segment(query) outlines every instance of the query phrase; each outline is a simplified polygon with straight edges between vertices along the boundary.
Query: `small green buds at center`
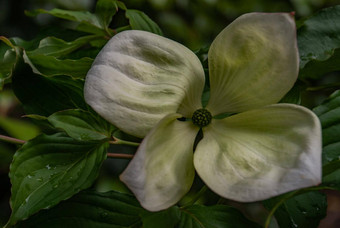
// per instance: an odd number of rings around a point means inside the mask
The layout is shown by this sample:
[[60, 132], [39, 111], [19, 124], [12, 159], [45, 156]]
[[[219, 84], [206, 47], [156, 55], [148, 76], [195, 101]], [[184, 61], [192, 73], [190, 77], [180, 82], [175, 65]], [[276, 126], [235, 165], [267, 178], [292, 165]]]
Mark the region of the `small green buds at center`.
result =
[[212, 116], [210, 112], [206, 109], [199, 109], [195, 111], [192, 116], [192, 120], [193, 124], [200, 127], [204, 127], [208, 125], [211, 121], [212, 120]]

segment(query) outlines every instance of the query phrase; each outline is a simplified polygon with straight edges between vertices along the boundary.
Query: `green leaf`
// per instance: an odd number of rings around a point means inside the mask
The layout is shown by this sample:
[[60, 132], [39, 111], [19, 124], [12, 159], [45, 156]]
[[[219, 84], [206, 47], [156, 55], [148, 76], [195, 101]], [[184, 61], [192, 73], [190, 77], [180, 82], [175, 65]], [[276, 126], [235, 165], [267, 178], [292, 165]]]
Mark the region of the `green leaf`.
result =
[[145, 14], [142, 12], [137, 10], [127, 9], [126, 12], [126, 17], [128, 18], [132, 29], [137, 30], [142, 30], [154, 33], [159, 35], [163, 35], [162, 31], [161, 30], [158, 25]]
[[124, 228], [122, 227], [136, 228], [141, 227], [141, 219], [138, 215], [145, 211], [139, 204], [137, 200], [131, 195], [115, 192], [113, 191], [105, 193], [100, 193], [92, 191], [84, 191], [48, 210], [44, 210], [33, 216], [27, 220], [19, 223], [15, 228], [31, 228], [60, 227], [91, 227], [110, 228], [115, 227]]
[[8, 224], [12, 225], [19, 221], [27, 218], [42, 209], [49, 208], [70, 197], [82, 190], [90, 187], [98, 175], [102, 163], [106, 156], [107, 144], [102, 144], [79, 141], [68, 137], [63, 134], [56, 134], [54, 135], [41, 135], [23, 145], [16, 153], [12, 162], [9, 175], [12, 183], [12, 192], [11, 201], [12, 213]]
[[321, 122], [322, 127], [323, 153], [322, 155], [323, 165], [327, 165], [329, 163], [334, 161], [339, 160], [340, 152], [340, 90], [335, 92], [326, 100], [319, 106], [313, 109], [313, 110], [319, 118]]
[[323, 147], [322, 159], [323, 161], [323, 179], [322, 184], [327, 186], [334, 187], [340, 189], [340, 90], [335, 92], [326, 100], [319, 106], [313, 109], [313, 110], [318, 116], [321, 122], [322, 127]]
[[41, 40], [38, 48], [32, 51], [26, 51], [27, 55], [31, 56], [34, 55], [39, 55], [39, 54], [48, 56], [52, 56], [57, 57], [64, 56], [93, 41], [98, 39], [102, 39], [102, 36], [92, 35], [88, 35], [90, 36], [84, 36], [70, 42], [67, 42], [61, 39], [54, 37], [47, 37]]
[[26, 65], [26, 68], [14, 75], [12, 82], [12, 87], [16, 97], [20, 100], [24, 107], [26, 114], [36, 114], [44, 116], [48, 116], [58, 111], [77, 108], [87, 110], [87, 105], [84, 100], [83, 93], [83, 81], [79, 80], [74, 80], [69, 77], [61, 76], [57, 76], [50, 78], [48, 78], [30, 73], [30, 68]]
[[110, 24], [112, 20], [112, 18], [116, 13], [118, 10], [118, 1], [116, 0], [98, 0], [96, 6], [96, 8], [95, 13], [100, 20], [101, 24], [102, 27], [107, 28]]
[[147, 212], [142, 214], [143, 227], [152, 228], [156, 228], [163, 227], [165, 228], [176, 227], [176, 224], [179, 222], [180, 218], [180, 213], [181, 213], [178, 207], [174, 206], [166, 210], [161, 211], [152, 213], [151, 212]]
[[298, 31], [298, 42], [300, 57], [300, 78], [318, 78], [324, 74], [330, 72], [340, 70], [340, 24], [338, 23], [340, 19], [340, 6], [329, 7], [318, 12], [311, 17], [304, 21]]
[[38, 127], [31, 123], [23, 120], [17, 119], [12, 118], [0, 115], [0, 128], [4, 129], [10, 136], [23, 140], [29, 140], [35, 137], [39, 134], [40, 130]]
[[20, 58], [20, 49], [12, 44], [10, 40], [3, 36], [0, 36], [0, 41], [2, 41], [8, 46], [4, 48], [5, 50], [4, 54], [0, 56], [0, 92], [5, 84], [5, 80], [8, 80], [12, 75], [14, 70], [17, 63]]
[[86, 111], [80, 110], [68, 110], [64, 111], [57, 112], [48, 117], [48, 121], [55, 127], [63, 130], [71, 137], [78, 140], [102, 140], [110, 138], [111, 134], [114, 129], [114, 127], [104, 120], [99, 117], [100, 116], [95, 117], [92, 113]]
[[180, 222], [177, 227], [180, 228], [237, 228], [252, 227], [250, 228], [261, 227], [258, 225], [248, 220], [237, 210], [229, 206], [224, 205], [220, 205], [208, 206], [208, 207], [200, 205], [194, 205], [185, 209], [181, 209], [181, 218]]
[[13, 156], [15, 149], [9, 146], [4, 143], [0, 142], [0, 169], [5, 169], [7, 170], [13, 158]]
[[96, 34], [105, 34], [103, 30], [104, 28], [101, 23], [99, 18], [96, 15], [86, 11], [77, 11], [58, 9], [53, 9], [49, 11], [48, 10], [40, 9], [35, 9], [37, 10], [29, 11], [25, 11], [26, 15], [33, 17], [37, 16], [37, 15], [46, 13], [56, 17], [71, 21], [79, 22], [81, 26], [78, 30], [83, 31], [84, 31]]
[[288, 227], [311, 228], [318, 227], [319, 221], [326, 216], [327, 206], [327, 199], [325, 194], [317, 191], [313, 191], [297, 195], [291, 198], [287, 197], [288, 194], [273, 198], [268, 200], [264, 202], [265, 208], [271, 209], [280, 201], [284, 200], [280, 207], [275, 211], [275, 217], [280, 227]]
[[90, 68], [94, 59], [86, 57], [77, 60], [67, 59], [62, 60], [57, 58], [53, 56], [48, 56], [40, 54], [33, 54], [24, 51], [23, 57], [25, 62], [30, 65], [34, 73], [46, 76], [66, 75], [75, 78], [85, 78], [86, 74]]
[[302, 82], [298, 81], [297, 81], [293, 87], [279, 102], [280, 103], [284, 103], [299, 104], [297, 105], [301, 104], [301, 92], [303, 87]]

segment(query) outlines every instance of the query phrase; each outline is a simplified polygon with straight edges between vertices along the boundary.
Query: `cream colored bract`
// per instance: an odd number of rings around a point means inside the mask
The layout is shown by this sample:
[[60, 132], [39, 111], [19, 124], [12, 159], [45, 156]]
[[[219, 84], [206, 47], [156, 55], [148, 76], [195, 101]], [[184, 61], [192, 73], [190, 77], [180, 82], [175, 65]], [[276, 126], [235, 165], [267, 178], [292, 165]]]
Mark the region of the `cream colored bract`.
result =
[[193, 113], [202, 107], [201, 98], [205, 81], [204, 72], [199, 60], [190, 50], [178, 43], [157, 35], [141, 31], [125, 31], [114, 36], [98, 55], [86, 78], [85, 89], [85, 99], [100, 115], [127, 133], [144, 138], [135, 156], [120, 177], [136, 196], [143, 207], [151, 211], [156, 211], [168, 208], [178, 202], [190, 189], [196, 171], [209, 188], [221, 196], [230, 199], [245, 202], [258, 201], [296, 189], [319, 184], [321, 180], [321, 132], [319, 120], [311, 111], [303, 107], [291, 104], [275, 104], [294, 86], [298, 73], [298, 54], [294, 19], [288, 13], [250, 13], [239, 17], [219, 34], [211, 45], [208, 55], [211, 96], [206, 108], [214, 116], [225, 113], [235, 114], [223, 119], [212, 119], [211, 123], [202, 128], [203, 138], [193, 152], [194, 141], [199, 128], [190, 121], [180, 121], [179, 117], [191, 118]]

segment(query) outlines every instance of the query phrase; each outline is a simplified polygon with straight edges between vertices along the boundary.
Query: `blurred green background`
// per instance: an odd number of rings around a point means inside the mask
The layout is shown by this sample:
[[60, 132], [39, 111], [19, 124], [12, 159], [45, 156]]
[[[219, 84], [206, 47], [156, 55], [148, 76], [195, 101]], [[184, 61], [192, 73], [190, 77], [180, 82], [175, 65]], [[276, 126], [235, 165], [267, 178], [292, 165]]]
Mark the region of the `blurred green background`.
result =
[[[181, 43], [193, 50], [195, 50], [209, 45], [217, 34], [233, 20], [240, 15], [249, 12], [290, 12], [294, 11], [297, 19], [308, 16], [319, 9], [335, 5], [340, 4], [340, 0], [237, 0], [131, 0], [123, 1], [128, 8], [142, 10], [160, 26], [165, 36]], [[59, 26], [66, 22], [47, 15], [41, 15], [36, 18], [30, 18], [24, 15], [24, 11], [40, 8], [49, 9], [58, 8], [74, 10], [86, 10], [94, 12], [95, 0], [0, 0], [0, 36], [11, 37], [19, 37], [28, 40], [33, 39], [41, 29], [47, 28], [55, 25]], [[39, 133], [39, 129], [22, 117], [23, 111], [19, 103], [11, 91], [9, 83], [0, 94], [0, 134], [12, 136], [26, 141]], [[8, 143], [0, 142], [0, 227], [7, 221], [10, 211], [9, 205], [10, 189], [10, 184], [8, 176], [9, 165], [17, 146]], [[125, 17], [118, 14], [112, 23], [113, 27], [120, 22], [120, 18]], [[103, 185], [110, 185], [108, 182], [102, 181]], [[101, 180], [111, 179], [104, 176]]]
[[[144, 12], [160, 25], [163, 30], [165, 36], [180, 42], [192, 49], [197, 49], [211, 42], [216, 35], [230, 22], [240, 15], [249, 12], [288, 12], [295, 11], [297, 19], [303, 16], [307, 16], [319, 9], [333, 5], [340, 4], [340, 0], [240, 0], [236, 1], [232, 0], [127, 0], [123, 1], [128, 7], [138, 9]], [[0, 34], [9, 37], [17, 36], [28, 39], [33, 38], [39, 29], [61, 21], [50, 16], [44, 15], [40, 16], [36, 19], [26, 17], [23, 10], [31, 10], [39, 8], [49, 9], [58, 8], [77, 10], [86, 10], [93, 11], [95, 4], [95, 0], [8, 0], [0, 0]]]

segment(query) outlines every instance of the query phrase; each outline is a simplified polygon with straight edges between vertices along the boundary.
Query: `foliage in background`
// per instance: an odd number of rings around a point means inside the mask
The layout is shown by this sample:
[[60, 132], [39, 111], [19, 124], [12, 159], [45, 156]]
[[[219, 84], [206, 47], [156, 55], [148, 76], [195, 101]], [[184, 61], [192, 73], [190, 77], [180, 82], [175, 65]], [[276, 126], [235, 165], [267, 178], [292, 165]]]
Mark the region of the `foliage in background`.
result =
[[[138, 29], [153, 32], [179, 41], [193, 49], [203, 48], [196, 52], [205, 67], [207, 50], [204, 46], [210, 43], [213, 37], [233, 19], [243, 13], [254, 11], [296, 11], [298, 20], [298, 41], [301, 61], [299, 80], [282, 101], [288, 103], [300, 103], [312, 108], [319, 117], [323, 127], [323, 183], [318, 187], [294, 191], [263, 202], [264, 207], [270, 211], [266, 218], [255, 220], [262, 225], [269, 224], [273, 215], [279, 227], [317, 227], [321, 219], [325, 217], [327, 206], [325, 193], [317, 191], [324, 189], [340, 189], [340, 135], [340, 109], [339, 76], [340, 10], [339, 6], [324, 9], [306, 18], [315, 10], [338, 2], [317, 0], [311, 1], [233, 1], [211, 0], [183, 1], [168, 0], [128, 1], [101, 0], [96, 4], [90, 1], [52, 1], [62, 9], [50, 9], [43, 0], [25, 8], [27, 15], [37, 17], [38, 24], [45, 20], [54, 27], [42, 29], [39, 33], [27, 34], [13, 31], [8, 35], [2, 30], [0, 36], [0, 105], [0, 134], [30, 141], [23, 146], [0, 142], [0, 156], [1, 186], [7, 186], [1, 200], [0, 211], [8, 211], [8, 167], [11, 162], [12, 197], [11, 202], [13, 211], [9, 224], [18, 227], [45, 227], [56, 223], [61, 226], [84, 226], [111, 227], [115, 225], [121, 227], [165, 227], [170, 224], [180, 227], [211, 227], [213, 222], [214, 227], [258, 227], [256, 223], [210, 191], [201, 194], [202, 183], [196, 179], [191, 192], [179, 204], [163, 212], [151, 213], [141, 208], [136, 200], [113, 176], [126, 166], [126, 160], [106, 161], [107, 151], [133, 154], [135, 147], [117, 145], [115, 139], [126, 140], [137, 143], [141, 140], [126, 135], [99, 117], [85, 102], [83, 96], [83, 80], [95, 57], [110, 37], [123, 30]], [[109, 180], [104, 188], [97, 176], [105, 178], [105, 172], [109, 173]], [[8, 221], [9, 212], [0, 215], [0, 224], [4, 225]], [[25, 19], [24, 26], [30, 25], [37, 31], [34, 19]], [[2, 10], [8, 10], [11, 5], [2, 3]], [[332, 93], [321, 105], [320, 100]], [[20, 102], [25, 112], [17, 107]], [[197, 204], [193, 204], [198, 194]], [[209, 93], [208, 83], [205, 92]], [[96, 191], [105, 189], [106, 193]], [[26, 39], [14, 37], [18, 35]], [[91, 190], [81, 191], [90, 187]], [[44, 8], [40, 10], [37, 4]], [[59, 23], [64, 26], [54, 26]]]

